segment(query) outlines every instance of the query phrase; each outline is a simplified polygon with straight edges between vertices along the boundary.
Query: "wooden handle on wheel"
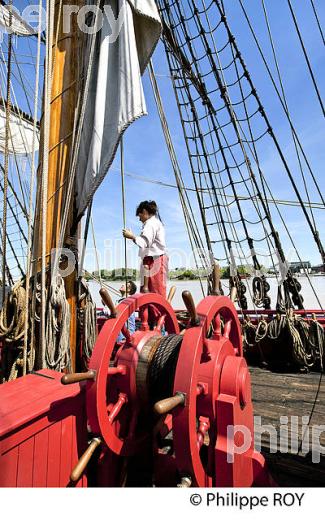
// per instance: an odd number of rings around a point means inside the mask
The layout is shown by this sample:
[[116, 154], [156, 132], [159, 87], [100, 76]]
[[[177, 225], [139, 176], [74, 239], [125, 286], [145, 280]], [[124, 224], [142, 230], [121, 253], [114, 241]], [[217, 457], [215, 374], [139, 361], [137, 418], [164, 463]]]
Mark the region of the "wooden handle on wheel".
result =
[[235, 286], [231, 288], [230, 294], [230, 298], [233, 303], [236, 301], [237, 295], [237, 289]]
[[162, 415], [166, 414], [170, 412], [175, 408], [180, 405], [184, 405], [185, 403], [185, 394], [181, 393], [176, 393], [173, 397], [167, 398], [157, 402], [154, 406], [154, 410], [158, 415]]
[[191, 326], [195, 326], [199, 325], [200, 321], [200, 320], [197, 314], [196, 309], [193, 298], [190, 292], [188, 291], [183, 291], [182, 296], [185, 305], [188, 312], [189, 312], [191, 320]]
[[150, 276], [149, 273], [149, 269], [147, 266], [143, 266], [143, 276], [144, 274], [143, 281], [143, 285], [141, 291], [143, 293], [148, 293], [150, 292], [149, 287], [149, 280]]
[[115, 306], [109, 293], [105, 288], [101, 288], [99, 292], [100, 295], [104, 303], [108, 308], [110, 312], [110, 316], [114, 319], [117, 315], [117, 311]]
[[169, 291], [168, 298], [167, 296], [167, 301], [171, 304], [173, 299], [176, 292], [176, 286], [172, 286]]
[[214, 264], [212, 274], [212, 290], [211, 295], [218, 296], [220, 296], [220, 278], [221, 276], [220, 267], [218, 263]]
[[94, 370], [89, 370], [88, 372], [80, 373], [65, 374], [61, 379], [61, 383], [64, 385], [67, 385], [76, 383], [89, 380], [95, 380], [96, 378], [96, 371]]
[[87, 449], [80, 458], [75, 467], [72, 471], [70, 476], [70, 480], [73, 482], [77, 482], [80, 478], [85, 470], [92, 456], [97, 448], [102, 442], [103, 441], [99, 438], [93, 438], [89, 445]]

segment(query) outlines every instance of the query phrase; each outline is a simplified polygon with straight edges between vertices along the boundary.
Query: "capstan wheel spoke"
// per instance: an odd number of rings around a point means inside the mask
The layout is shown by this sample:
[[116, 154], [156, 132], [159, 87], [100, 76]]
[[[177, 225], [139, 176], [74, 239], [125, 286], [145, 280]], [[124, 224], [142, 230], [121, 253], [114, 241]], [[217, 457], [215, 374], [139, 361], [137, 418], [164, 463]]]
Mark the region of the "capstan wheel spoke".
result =
[[205, 438], [207, 437], [208, 432], [210, 428], [210, 423], [209, 418], [200, 416], [199, 419], [199, 425], [197, 433], [197, 446], [199, 451], [205, 442]]
[[131, 342], [131, 336], [130, 332], [125, 324], [124, 324], [121, 330], [122, 333], [125, 338], [126, 342], [129, 343]]
[[108, 375], [110, 376], [119, 375], [123, 375], [123, 377], [126, 373], [126, 366], [124, 365], [119, 365], [115, 367], [109, 367], [108, 370]]
[[139, 309], [139, 316], [141, 323], [141, 329], [142, 331], [146, 331], [149, 330], [149, 322], [148, 324], [149, 316], [149, 308], [147, 304]]
[[118, 400], [112, 407], [109, 414], [108, 419], [109, 423], [112, 424], [117, 417], [121, 410], [123, 406], [127, 403], [128, 399], [127, 400], [127, 395], [123, 393], [120, 393], [119, 396]]
[[213, 324], [213, 335], [215, 339], [220, 339], [221, 335], [221, 320], [220, 313], [219, 313], [214, 317]]
[[224, 326], [223, 336], [228, 339], [231, 331], [232, 321], [231, 319], [227, 321]]

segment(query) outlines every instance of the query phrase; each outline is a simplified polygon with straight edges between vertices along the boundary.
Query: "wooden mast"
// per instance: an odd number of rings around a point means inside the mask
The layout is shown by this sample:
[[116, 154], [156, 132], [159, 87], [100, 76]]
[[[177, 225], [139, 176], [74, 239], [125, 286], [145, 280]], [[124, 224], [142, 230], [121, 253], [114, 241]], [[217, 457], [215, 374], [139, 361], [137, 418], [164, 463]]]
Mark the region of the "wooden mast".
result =
[[[66, 195], [73, 150], [72, 149], [73, 132], [78, 95], [80, 88], [80, 60], [83, 33], [77, 27], [77, 16], [74, 12], [70, 18], [70, 32], [63, 32], [63, 18], [64, 6], [72, 3], [68, 0], [63, 0], [55, 2], [54, 30], [52, 52], [52, 79], [50, 109], [50, 129], [49, 138], [47, 216], [46, 235], [46, 264], [48, 268], [51, 261], [51, 251], [58, 246], [62, 220], [66, 202]], [[70, 306], [71, 315], [70, 338], [70, 346], [72, 370], [76, 370], [77, 320], [77, 266], [72, 274], [64, 278], [67, 299]], [[74, 200], [73, 196], [68, 209], [67, 225], [65, 230], [63, 247], [67, 247], [76, 252], [78, 239], [74, 216]], [[35, 237], [41, 236], [40, 201], [40, 189], [38, 195], [38, 217], [35, 224]], [[38, 263], [37, 271], [40, 271], [41, 245], [40, 240], [34, 251], [37, 255]], [[85, 4], [83, 0], [78, 0], [73, 4], [81, 7]], [[40, 187], [41, 180], [40, 174], [38, 179]]]

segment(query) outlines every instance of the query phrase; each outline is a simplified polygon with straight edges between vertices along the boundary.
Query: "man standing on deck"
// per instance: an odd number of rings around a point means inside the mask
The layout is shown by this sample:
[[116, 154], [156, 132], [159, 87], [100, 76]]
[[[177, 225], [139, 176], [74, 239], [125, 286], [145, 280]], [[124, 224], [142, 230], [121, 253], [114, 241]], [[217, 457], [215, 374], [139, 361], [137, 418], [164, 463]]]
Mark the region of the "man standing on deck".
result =
[[[139, 248], [139, 255], [142, 260], [142, 267], [147, 269], [145, 275], [149, 276], [148, 283], [149, 292], [157, 293], [166, 298], [166, 288], [168, 268], [168, 258], [166, 254], [165, 229], [160, 218], [157, 205], [155, 201], [144, 201], [139, 204], [136, 211], [136, 215], [143, 224], [142, 232], [139, 236], [135, 236], [130, 230], [124, 229], [123, 232], [124, 237], [133, 241]], [[150, 314], [155, 322], [160, 317], [160, 313], [156, 307], [152, 305], [150, 308]], [[142, 293], [144, 288], [142, 285], [141, 291]]]

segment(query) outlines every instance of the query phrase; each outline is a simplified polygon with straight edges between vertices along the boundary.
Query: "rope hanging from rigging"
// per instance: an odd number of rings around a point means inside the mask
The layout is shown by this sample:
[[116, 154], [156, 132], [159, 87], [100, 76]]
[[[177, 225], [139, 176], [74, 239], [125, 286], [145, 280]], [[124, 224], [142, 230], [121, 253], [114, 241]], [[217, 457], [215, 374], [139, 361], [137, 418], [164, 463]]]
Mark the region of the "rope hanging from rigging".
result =
[[[207, 6], [198, 7], [199, 1], [189, 0], [185, 3], [178, 2], [171, 4], [164, 0], [159, 0], [160, 11], [164, 22], [164, 40], [169, 67], [190, 161], [194, 183], [201, 191], [199, 205], [204, 214], [207, 240], [216, 247], [220, 244], [227, 244], [226, 258], [233, 266], [235, 273], [231, 285], [236, 287], [239, 300], [244, 293], [238, 279], [237, 259], [248, 261], [243, 249], [243, 242], [247, 243], [255, 272], [260, 272], [260, 265], [253, 243], [265, 241], [273, 264], [274, 252], [270, 241], [274, 242], [276, 256], [283, 265], [287, 264], [279, 235], [274, 226], [266, 195], [266, 188], [270, 191], [260, 165], [257, 146], [267, 135], [271, 136], [273, 143], [292, 185], [323, 260], [325, 259], [323, 247], [320, 241], [313, 213], [309, 216], [287, 162], [260, 100], [219, 1], [215, 0]], [[278, 296], [278, 308], [287, 309], [293, 305], [303, 309], [303, 299], [300, 293], [301, 288], [288, 269]], [[269, 286], [263, 276], [256, 274], [253, 290], [253, 302], [266, 308], [270, 308], [270, 299], [267, 293]], [[240, 189], [247, 190], [252, 209], [257, 213], [257, 219], [247, 218]], [[265, 130], [254, 134], [252, 122], [259, 116], [265, 125]], [[209, 19], [209, 10], [214, 17], [218, 12], [221, 20], [212, 28]], [[292, 135], [304, 158], [307, 162], [294, 128], [291, 123]], [[226, 199], [228, 186], [232, 191], [235, 208]], [[257, 229], [253, 234], [248, 228], [248, 224], [261, 228], [262, 236], [257, 236]], [[221, 33], [226, 37], [226, 43], [217, 50], [216, 41], [222, 41]], [[211, 238], [214, 225], [219, 231], [220, 239]], [[281, 214], [281, 219], [292, 243], [292, 238]], [[205, 191], [211, 200], [210, 206], [205, 203]], [[231, 70], [233, 79], [227, 81], [226, 76]], [[211, 223], [209, 215], [215, 215]], [[239, 223], [242, 227], [242, 233], [238, 227]]]
[[3, 189], [3, 206], [2, 229], [2, 301], [4, 302], [5, 298], [7, 266], [6, 262], [7, 244], [7, 199], [9, 164], [9, 150], [10, 128], [10, 109], [11, 105], [10, 101], [11, 87], [11, 75], [12, 53], [12, 34], [10, 30], [12, 23], [12, 0], [9, 0], [8, 8], [9, 12], [9, 22], [8, 45], [8, 54], [7, 77], [7, 90], [6, 109], [5, 138], [4, 176]]

